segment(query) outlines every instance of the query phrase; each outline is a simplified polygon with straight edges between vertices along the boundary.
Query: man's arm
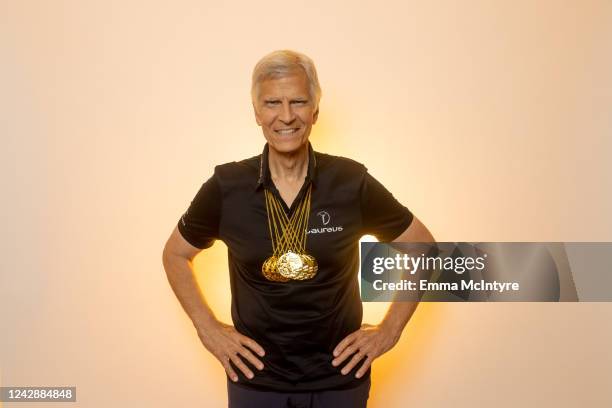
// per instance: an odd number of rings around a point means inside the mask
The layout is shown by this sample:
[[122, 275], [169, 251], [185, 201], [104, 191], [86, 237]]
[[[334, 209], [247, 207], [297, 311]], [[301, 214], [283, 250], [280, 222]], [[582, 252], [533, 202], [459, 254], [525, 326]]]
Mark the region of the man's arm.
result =
[[[418, 306], [418, 302], [392, 302], [382, 322], [376, 326], [365, 324], [358, 330], [350, 334], [337, 345], [333, 352], [334, 358], [331, 365], [338, 366], [350, 356], [353, 355], [352, 359], [341, 369], [342, 374], [348, 374], [361, 360], [366, 359], [354, 376], [358, 378], [364, 375], [374, 360], [392, 348], [400, 338], [404, 328]], [[392, 242], [436, 242], [427, 228], [415, 216], [409, 227]]]
[[201, 250], [193, 246], [184, 239], [176, 227], [164, 247], [162, 259], [169, 283], [183, 308], [192, 321], [203, 344], [222, 364], [228, 375], [233, 381], [237, 381], [238, 377], [230, 364], [230, 360], [249, 378], [253, 378], [253, 373], [244, 363], [241, 358], [245, 358], [259, 369], [263, 369], [263, 364], [249, 349], [262, 356], [265, 354], [264, 349], [253, 340], [237, 332], [233, 326], [227, 325], [217, 320], [199, 288], [193, 274], [192, 260]]
[[[381, 324], [389, 327], [391, 333], [395, 334], [398, 340], [405, 326], [411, 317], [420, 302], [392, 302]], [[410, 226], [399, 236], [392, 242], [426, 242], [431, 243], [436, 242], [428, 229], [415, 217]]]

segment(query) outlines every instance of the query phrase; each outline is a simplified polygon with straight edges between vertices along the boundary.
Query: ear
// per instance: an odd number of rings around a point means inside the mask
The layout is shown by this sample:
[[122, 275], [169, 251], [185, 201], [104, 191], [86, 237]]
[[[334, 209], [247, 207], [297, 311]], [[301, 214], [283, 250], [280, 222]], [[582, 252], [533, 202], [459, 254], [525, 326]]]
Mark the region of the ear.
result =
[[315, 112], [313, 114], [313, 122], [311, 123], [315, 124], [318, 118], [319, 111], [319, 107], [317, 105], [317, 108]]
[[253, 109], [256, 121], [259, 126], [263, 125], [262, 124], [258, 114], [257, 109], [255, 105], [255, 103], [253, 103]]

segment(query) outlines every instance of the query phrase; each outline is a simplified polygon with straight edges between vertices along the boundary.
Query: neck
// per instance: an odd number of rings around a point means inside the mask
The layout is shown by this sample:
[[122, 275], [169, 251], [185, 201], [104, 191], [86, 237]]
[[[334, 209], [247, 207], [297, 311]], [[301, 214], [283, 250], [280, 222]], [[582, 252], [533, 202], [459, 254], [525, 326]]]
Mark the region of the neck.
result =
[[277, 151], [269, 147], [268, 156], [268, 160], [271, 176], [274, 181], [281, 180], [289, 182], [301, 182], [306, 176], [308, 167], [309, 155], [308, 144], [305, 144], [296, 151], [287, 153]]

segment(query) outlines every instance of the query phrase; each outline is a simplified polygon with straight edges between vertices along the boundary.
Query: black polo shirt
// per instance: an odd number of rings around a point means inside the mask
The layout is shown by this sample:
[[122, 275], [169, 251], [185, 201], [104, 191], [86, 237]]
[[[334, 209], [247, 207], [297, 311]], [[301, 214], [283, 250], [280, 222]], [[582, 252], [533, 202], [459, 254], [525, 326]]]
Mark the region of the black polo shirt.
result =
[[[357, 380], [354, 376], [360, 364], [347, 375], [340, 374], [342, 365], [334, 368], [331, 364], [333, 350], [344, 337], [360, 327], [362, 319], [362, 307], [358, 285], [359, 255], [359, 239], [366, 234], [374, 235], [381, 241], [392, 241], [408, 227], [413, 218], [411, 212], [397, 201], [389, 191], [369, 174], [365, 166], [351, 159], [315, 152], [309, 142], [308, 172], [303, 185], [291, 207], [287, 207], [271, 179], [268, 163], [268, 147], [266, 143], [262, 154], [240, 161], [216, 166], [212, 177], [205, 182], [178, 223], [178, 228], [183, 237], [194, 246], [202, 249], [210, 247], [217, 238], [227, 245], [232, 299], [231, 313], [234, 326], [241, 333], [256, 340], [267, 351], [262, 361], [266, 367], [260, 372], [243, 359], [256, 375], [250, 380], [238, 369], [239, 383], [246, 387], [287, 392], [350, 388], [359, 385], [370, 373]], [[309, 281], [269, 282], [261, 273], [262, 263], [272, 255], [272, 245], [268, 230], [264, 190], [268, 188], [278, 199], [289, 216], [297, 207], [306, 192], [308, 184], [312, 182], [311, 203], [306, 246], [307, 253], [315, 257], [318, 263], [318, 273]]]

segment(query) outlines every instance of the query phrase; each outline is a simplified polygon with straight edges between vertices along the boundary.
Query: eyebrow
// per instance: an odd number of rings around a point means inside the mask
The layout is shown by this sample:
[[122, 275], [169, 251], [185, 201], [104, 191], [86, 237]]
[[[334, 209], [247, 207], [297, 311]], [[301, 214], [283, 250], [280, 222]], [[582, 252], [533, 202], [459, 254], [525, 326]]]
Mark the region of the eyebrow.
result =
[[[272, 102], [281, 100], [281, 98], [271, 97], [266, 97], [268, 98], [264, 98], [264, 102]], [[290, 99], [290, 103], [292, 101], [307, 101], [310, 99], [306, 97], [297, 97], [295, 98]]]

